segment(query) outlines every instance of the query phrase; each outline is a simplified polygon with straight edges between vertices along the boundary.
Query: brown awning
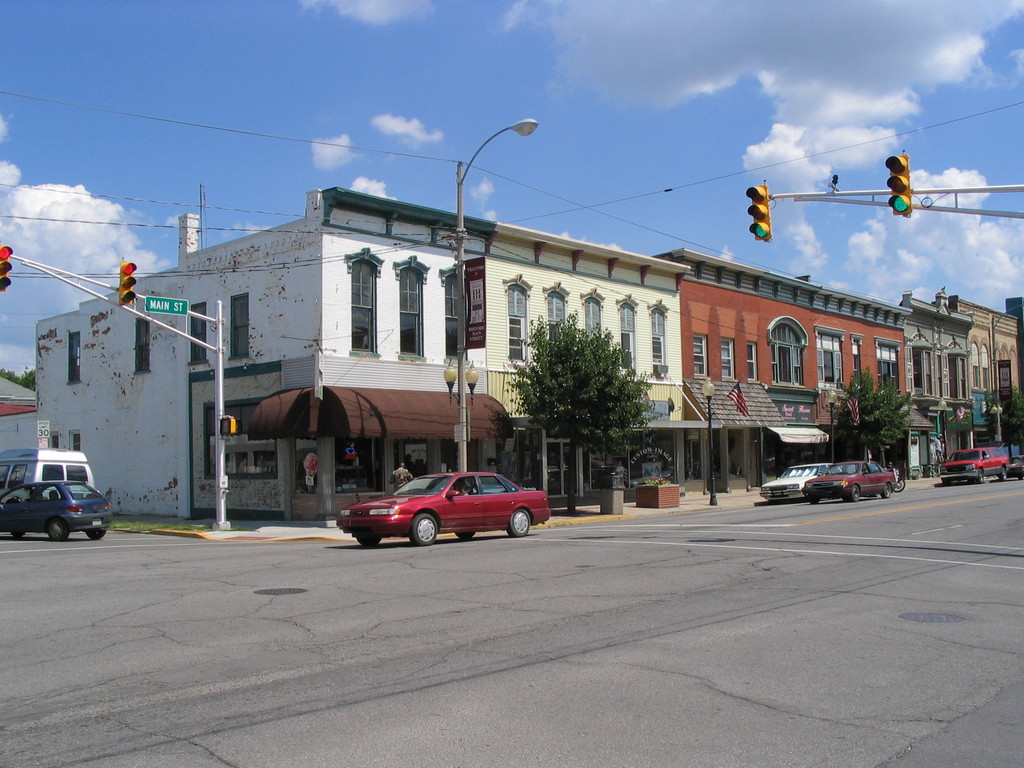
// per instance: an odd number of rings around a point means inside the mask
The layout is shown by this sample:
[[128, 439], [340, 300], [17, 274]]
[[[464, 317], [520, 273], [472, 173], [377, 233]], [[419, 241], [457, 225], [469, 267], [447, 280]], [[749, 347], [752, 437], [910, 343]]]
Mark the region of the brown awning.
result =
[[[324, 387], [322, 400], [314, 399], [312, 388], [285, 390], [269, 396], [256, 407], [247, 429], [248, 436], [253, 439], [330, 436], [354, 438], [359, 437], [430, 438], [452, 439], [459, 411], [454, 400], [449, 402], [448, 393], [337, 387]], [[503, 406], [490, 395], [481, 394], [473, 397], [470, 412], [472, 438], [505, 437], [510, 436], [510, 422]]]

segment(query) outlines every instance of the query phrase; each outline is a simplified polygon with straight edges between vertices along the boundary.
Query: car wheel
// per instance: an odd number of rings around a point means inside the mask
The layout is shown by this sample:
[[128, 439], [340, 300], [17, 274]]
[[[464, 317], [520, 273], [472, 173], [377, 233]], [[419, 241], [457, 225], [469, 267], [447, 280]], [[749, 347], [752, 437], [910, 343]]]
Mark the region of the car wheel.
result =
[[941, 485], [945, 487], [950, 485], [949, 481], [945, 480], [941, 480]]
[[885, 483], [881, 492], [881, 497], [884, 499], [889, 499], [892, 495], [893, 490], [891, 484], [887, 482]]
[[438, 528], [436, 520], [429, 514], [425, 513], [421, 513], [414, 517], [409, 536], [411, 543], [417, 546], [425, 546], [433, 544], [436, 540], [438, 533]]
[[817, 497], [808, 497], [808, 502], [811, 504], [818, 504], [821, 500]]
[[456, 536], [461, 540], [466, 541], [471, 540], [475, 535], [476, 531], [464, 531], [460, 532], [456, 532]]
[[12, 531], [11, 533], [10, 531], [10, 536], [15, 539], [20, 539], [26, 534], [22, 531]]
[[55, 518], [48, 521], [46, 525], [46, 533], [51, 541], [65, 541], [69, 538], [70, 529], [66, 522], [59, 518]]
[[999, 481], [1006, 481], [1007, 477], [1007, 474], [1005, 466], [1000, 468], [998, 477]]
[[86, 533], [87, 537], [92, 540], [98, 540], [104, 537], [106, 533], [106, 529], [93, 529], [91, 530], [87, 530]]
[[861, 491], [859, 485], [853, 485], [850, 490], [849, 496], [847, 497], [846, 501], [853, 503], [859, 502], [861, 495]]
[[507, 530], [509, 536], [515, 538], [524, 537], [529, 533], [531, 526], [531, 521], [530, 516], [526, 510], [518, 509], [512, 515], [509, 522]]
[[359, 544], [365, 547], [372, 547], [378, 545], [383, 537], [376, 535], [358, 535], [354, 537]]

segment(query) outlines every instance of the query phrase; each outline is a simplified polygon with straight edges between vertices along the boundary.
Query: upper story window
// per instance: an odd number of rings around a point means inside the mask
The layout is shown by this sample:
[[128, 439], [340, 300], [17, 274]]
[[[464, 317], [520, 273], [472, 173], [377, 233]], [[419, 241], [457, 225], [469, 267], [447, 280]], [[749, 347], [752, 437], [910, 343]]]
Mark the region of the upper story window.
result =
[[566, 320], [566, 302], [565, 297], [560, 291], [552, 291], [547, 294], [546, 300], [547, 312], [547, 320], [549, 328], [549, 334], [553, 337], [557, 329]]
[[602, 309], [600, 301], [593, 297], [589, 297], [584, 302], [584, 327], [587, 332], [593, 334], [600, 334], [602, 331]]
[[351, 278], [351, 350], [362, 352], [376, 353], [376, 285], [380, 266], [371, 260], [361, 259], [349, 263]]
[[817, 336], [817, 371], [819, 384], [841, 385], [843, 381], [842, 364], [842, 342], [841, 337], [820, 332]]
[[135, 372], [146, 372], [150, 371], [150, 325], [149, 321], [137, 317], [135, 327]]
[[936, 393], [934, 386], [934, 381], [931, 350], [923, 349], [912, 349], [913, 386], [915, 394], [931, 395]]
[[456, 281], [457, 275], [454, 270], [444, 273], [445, 317], [445, 353], [447, 357], [456, 357], [458, 353], [458, 298], [456, 288]]
[[528, 322], [527, 291], [522, 286], [513, 285], [508, 288], [507, 296], [508, 334], [508, 356], [511, 361], [525, 361], [527, 350], [526, 342], [527, 338]]
[[652, 352], [652, 363], [657, 366], [662, 366], [667, 364], [666, 353], [666, 315], [664, 311], [660, 309], [654, 309], [651, 314]]
[[961, 355], [951, 356], [947, 357], [948, 380], [949, 386], [949, 397], [955, 399], [966, 399], [969, 395], [967, 384], [967, 360], [965, 356]]
[[399, 275], [399, 309], [400, 353], [404, 355], [423, 356], [422, 311], [422, 295], [423, 273], [413, 267], [407, 267], [400, 270]]
[[623, 354], [623, 367], [632, 370], [636, 370], [636, 312], [635, 307], [627, 303], [620, 305], [620, 344]]
[[746, 355], [747, 377], [749, 381], [757, 381], [757, 346], [756, 342], [747, 342], [746, 347]]
[[734, 378], [734, 339], [721, 339], [720, 343], [721, 353], [721, 375], [723, 379], [730, 379]]
[[899, 391], [900, 385], [898, 358], [898, 347], [894, 345], [878, 344], [876, 348], [876, 356], [878, 364], [878, 376], [881, 381], [894, 384]]
[[694, 376], [707, 376], [707, 336], [695, 334], [693, 337], [693, 372]]
[[777, 383], [794, 384], [803, 384], [803, 352], [807, 344], [807, 338], [802, 328], [792, 320], [784, 319], [775, 322], [769, 333], [769, 343], [772, 360], [773, 381]]
[[[189, 315], [189, 332], [191, 337], [202, 342], [207, 342], [207, 322], [198, 317]], [[190, 344], [190, 363], [202, 363], [208, 360], [207, 350], [203, 347], [196, 344]], [[196, 303], [191, 306], [191, 311], [201, 315], [206, 315], [207, 307], [206, 303]]]
[[244, 357], [249, 355], [249, 297], [247, 293], [231, 297], [230, 304], [230, 357]]
[[980, 352], [977, 343], [972, 342], [971, 347], [972, 386], [976, 389], [981, 389], [980, 361]]
[[859, 374], [862, 369], [862, 356], [861, 352], [862, 346], [862, 339], [857, 337], [852, 337], [850, 343], [854, 374]]
[[981, 350], [981, 389], [988, 391], [991, 385], [989, 358], [989, 351], [986, 345], [982, 345]]
[[68, 383], [76, 383], [81, 381], [81, 339], [80, 332], [70, 332], [68, 335]]

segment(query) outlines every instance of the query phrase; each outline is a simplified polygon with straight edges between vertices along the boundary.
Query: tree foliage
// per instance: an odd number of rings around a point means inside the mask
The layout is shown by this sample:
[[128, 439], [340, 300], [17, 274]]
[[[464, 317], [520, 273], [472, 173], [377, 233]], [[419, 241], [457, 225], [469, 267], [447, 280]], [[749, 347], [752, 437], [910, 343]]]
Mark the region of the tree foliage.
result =
[[[846, 390], [847, 400], [838, 402], [835, 407], [836, 429], [841, 438], [857, 446], [860, 455], [865, 456], [869, 450], [878, 461], [885, 461], [885, 449], [898, 444], [906, 438], [909, 425], [911, 396], [901, 394], [892, 381], [884, 380], [879, 383], [868, 369], [852, 375]], [[859, 408], [859, 422], [855, 424], [848, 403], [849, 398], [856, 398]]]
[[[590, 333], [580, 326], [578, 316], [572, 313], [565, 322], [553, 327], [538, 319], [531, 326], [529, 336], [530, 362], [513, 373], [510, 386], [517, 408], [545, 430], [548, 437], [569, 440], [571, 461], [575, 464], [576, 448], [583, 447], [604, 452], [623, 450], [629, 445], [635, 430], [645, 428], [648, 422], [644, 400], [649, 384], [635, 372], [622, 367], [623, 351], [610, 332]], [[574, 465], [568, 483], [570, 511], [574, 509], [576, 471]]]
[[1000, 402], [996, 392], [991, 392], [986, 395], [986, 420], [989, 431], [993, 435], [997, 434], [996, 414], [993, 409], [997, 403], [1003, 411], [999, 414], [999, 432], [1004, 443], [1016, 446], [1024, 445], [1024, 393], [1017, 387], [1012, 387], [1010, 399]]
[[20, 375], [8, 369], [0, 369], [0, 376], [17, 384], [28, 389], [35, 390], [36, 377], [36, 373], [35, 369], [27, 369]]

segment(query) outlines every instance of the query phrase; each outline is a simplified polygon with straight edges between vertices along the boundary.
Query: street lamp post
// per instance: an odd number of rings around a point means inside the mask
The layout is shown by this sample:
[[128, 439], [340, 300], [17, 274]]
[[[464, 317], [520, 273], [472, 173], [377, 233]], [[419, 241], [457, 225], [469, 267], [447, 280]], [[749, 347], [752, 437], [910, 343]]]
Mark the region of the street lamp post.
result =
[[830, 388], [827, 392], [826, 397], [829, 409], [830, 417], [830, 459], [831, 463], [835, 463], [835, 423], [834, 419], [837, 396], [835, 389]]
[[716, 489], [716, 482], [714, 466], [714, 447], [712, 423], [713, 412], [712, 407], [712, 399], [715, 393], [716, 389], [713, 383], [709, 379], [704, 381], [701, 388], [703, 393], [707, 400], [708, 434], [708, 468], [710, 495], [709, 504], [716, 507], [718, 503]]
[[468, 163], [458, 162], [456, 170], [457, 198], [457, 212], [455, 238], [456, 242], [456, 291], [457, 313], [457, 366], [456, 373], [458, 389], [458, 423], [455, 433], [458, 451], [458, 471], [468, 470], [469, 419], [469, 406], [466, 396], [466, 334], [467, 330], [465, 272], [465, 242], [467, 235], [464, 218], [464, 182], [467, 174], [476, 158], [486, 145], [499, 135], [507, 131], [513, 131], [522, 136], [533, 134], [539, 123], [532, 119], [524, 119], [498, 131], [485, 140], [472, 156]]

